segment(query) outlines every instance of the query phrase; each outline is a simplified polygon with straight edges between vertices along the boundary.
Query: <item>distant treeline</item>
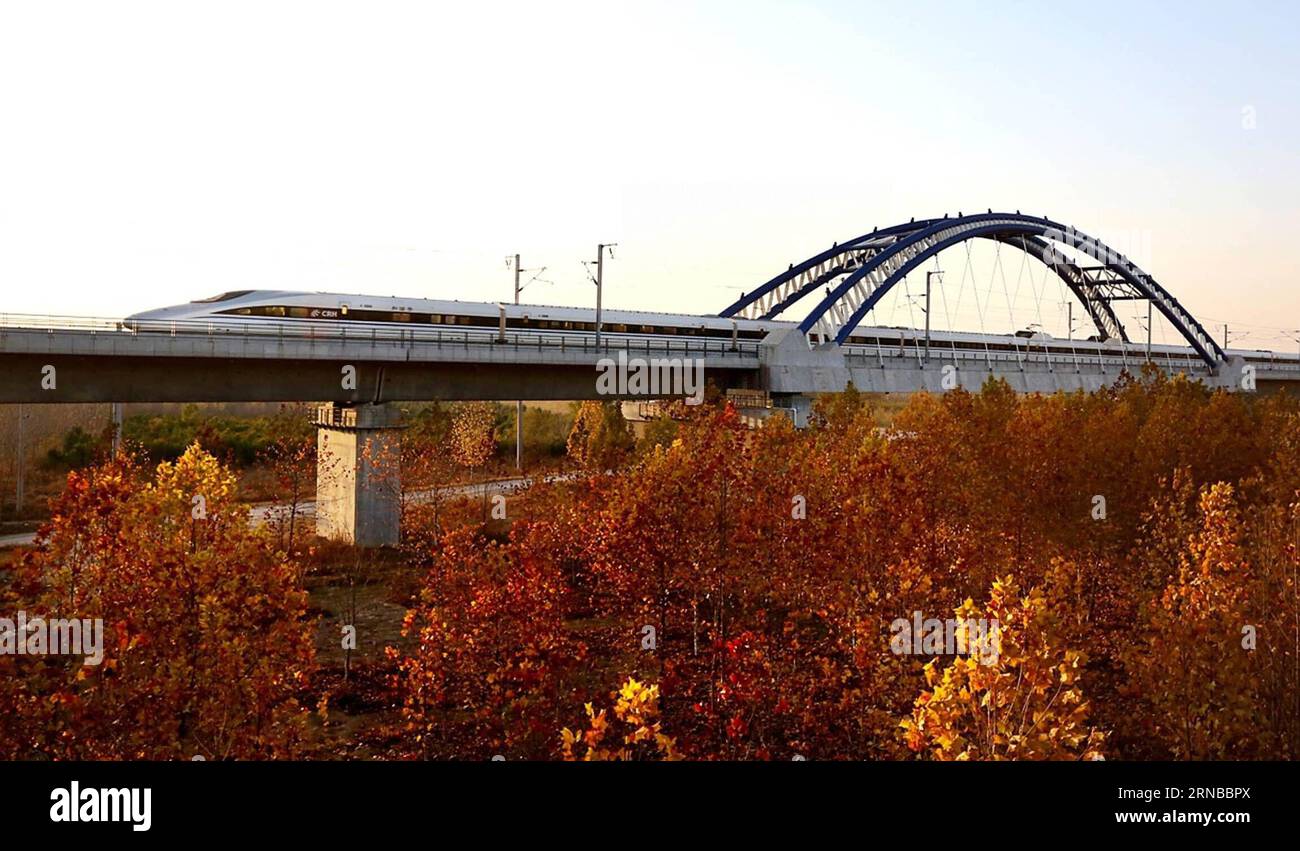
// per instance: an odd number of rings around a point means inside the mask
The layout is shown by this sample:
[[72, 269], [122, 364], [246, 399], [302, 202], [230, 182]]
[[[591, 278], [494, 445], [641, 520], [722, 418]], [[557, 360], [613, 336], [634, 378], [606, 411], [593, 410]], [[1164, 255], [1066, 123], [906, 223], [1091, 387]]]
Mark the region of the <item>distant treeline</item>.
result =
[[[316, 434], [310, 420], [311, 406], [287, 406], [271, 415], [239, 416], [213, 412], [197, 405], [187, 405], [178, 413], [151, 413], [129, 416], [123, 421], [123, 440], [153, 461], [176, 460], [195, 442], [228, 464], [252, 466], [277, 442], [313, 441]], [[566, 413], [526, 406], [524, 417], [524, 452], [534, 458], [563, 456], [575, 413], [572, 408]], [[106, 454], [111, 443], [111, 431], [75, 426], [63, 433], [60, 443], [47, 451], [45, 461], [46, 468], [77, 469], [87, 466]], [[435, 447], [446, 439], [457, 404], [422, 403], [404, 407], [405, 438]], [[514, 405], [500, 404], [496, 406], [496, 438], [498, 455], [514, 455]]]

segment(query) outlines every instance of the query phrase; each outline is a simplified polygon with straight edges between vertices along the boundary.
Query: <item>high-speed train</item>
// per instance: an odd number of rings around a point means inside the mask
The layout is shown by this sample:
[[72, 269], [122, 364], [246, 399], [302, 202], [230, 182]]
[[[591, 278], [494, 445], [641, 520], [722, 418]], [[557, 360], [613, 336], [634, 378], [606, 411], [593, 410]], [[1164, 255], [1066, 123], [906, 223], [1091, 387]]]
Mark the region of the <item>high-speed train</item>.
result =
[[[384, 338], [425, 339], [446, 331], [456, 339], [488, 338], [505, 332], [519, 339], [590, 337], [596, 330], [594, 309], [537, 305], [522, 305], [275, 290], [236, 290], [185, 304], [138, 313], [122, 320], [122, 329], [134, 332], [172, 332], [197, 329], [207, 333], [274, 333], [288, 331], [316, 335], [365, 333]], [[934, 356], [996, 357], [1043, 356], [1114, 359], [1141, 359], [1147, 351], [1145, 343], [1056, 338], [1043, 332], [1027, 330], [998, 334], [936, 330], [930, 333], [929, 349]], [[752, 345], [777, 330], [794, 327], [797, 323], [780, 320], [756, 320], [640, 311], [604, 310], [600, 330], [605, 337], [634, 340], [681, 341], [700, 338]], [[846, 344], [847, 353], [879, 357], [918, 355], [927, 345], [922, 333], [910, 328], [859, 326]], [[1195, 360], [1195, 354], [1186, 346], [1152, 344], [1152, 357], [1173, 362]], [[1232, 350], [1249, 361], [1268, 362], [1298, 358], [1262, 350]]]
[[[520, 305], [272, 290], [238, 290], [182, 305], [138, 313], [122, 321], [123, 328], [134, 331], [167, 331], [189, 328], [240, 331], [291, 325], [320, 330], [339, 329], [390, 332], [434, 328], [445, 331], [490, 334], [501, 332], [503, 318], [505, 331], [565, 335], [593, 334], [596, 328], [594, 309], [532, 305]], [[682, 315], [640, 311], [604, 310], [601, 317], [601, 334], [613, 336], [662, 337], [697, 337], [760, 341], [772, 330], [790, 323]]]

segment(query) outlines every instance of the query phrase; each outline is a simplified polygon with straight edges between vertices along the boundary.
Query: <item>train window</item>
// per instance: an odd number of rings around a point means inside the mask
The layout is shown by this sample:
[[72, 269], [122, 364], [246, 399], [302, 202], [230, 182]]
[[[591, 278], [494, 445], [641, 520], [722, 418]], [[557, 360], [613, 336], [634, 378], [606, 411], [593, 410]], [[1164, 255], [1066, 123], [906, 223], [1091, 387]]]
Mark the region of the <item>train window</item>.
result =
[[441, 324], [443, 320], [442, 314], [429, 314], [429, 322], [432, 324]]
[[392, 321], [399, 322], [411, 322], [411, 313], [394, 312], [392, 315]]
[[349, 306], [346, 304], [342, 304], [340, 307], [340, 311], [341, 315], [346, 317], [348, 314]]
[[446, 315], [444, 318], [444, 324], [452, 325], [456, 324], [457, 317], [454, 315]]
[[282, 306], [268, 306], [259, 309], [262, 315], [277, 317], [286, 317], [286, 308]]
[[310, 310], [305, 307], [292, 307], [288, 309], [288, 316], [292, 318], [309, 318], [310, 314]]

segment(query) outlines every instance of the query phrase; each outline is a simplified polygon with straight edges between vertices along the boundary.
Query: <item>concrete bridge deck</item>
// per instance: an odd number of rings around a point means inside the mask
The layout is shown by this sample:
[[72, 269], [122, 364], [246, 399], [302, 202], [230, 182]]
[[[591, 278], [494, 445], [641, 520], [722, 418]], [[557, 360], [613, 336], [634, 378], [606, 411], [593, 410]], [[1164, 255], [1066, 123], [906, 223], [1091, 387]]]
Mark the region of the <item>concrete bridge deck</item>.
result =
[[[596, 366], [602, 358], [702, 359], [706, 376], [720, 387], [744, 386], [755, 381], [760, 364], [759, 344], [716, 339], [644, 340], [605, 334], [598, 344], [594, 335], [506, 333], [480, 329], [454, 332], [420, 329], [322, 334], [316, 329], [283, 324], [265, 329], [231, 329], [201, 324], [181, 324], [173, 330], [128, 331], [115, 328], [111, 321], [80, 320], [76, 325], [59, 320], [40, 327], [0, 325], [0, 403], [119, 402], [326, 401], [352, 403], [422, 400], [572, 400], [597, 398]], [[355, 369], [355, 381], [343, 382], [344, 367]]]
[[[766, 390], [778, 397], [841, 391], [850, 383], [866, 392], [941, 392], [959, 387], [978, 389], [990, 376], [1002, 379], [1020, 392], [1093, 391], [1113, 383], [1122, 373], [1139, 374], [1148, 359], [1141, 346], [1129, 345], [1105, 356], [1047, 354], [1028, 343], [1015, 352], [949, 348], [936, 339], [928, 354], [918, 346], [875, 348], [824, 344], [810, 348], [805, 336], [792, 327], [780, 329], [761, 342], [702, 338], [667, 340], [605, 334], [598, 344], [593, 334], [502, 332], [482, 328], [452, 331], [427, 328], [364, 330], [274, 323], [262, 328], [234, 329], [208, 323], [175, 323], [149, 330], [124, 330], [113, 320], [0, 316], [0, 403], [314, 401], [348, 404], [430, 400], [568, 400], [609, 398], [597, 391], [596, 366], [604, 357], [701, 359], [706, 379], [722, 389], [742, 387]], [[1156, 352], [1151, 363], [1169, 374], [1185, 374], [1210, 386], [1242, 389], [1247, 354], [1257, 388], [1300, 387], [1300, 358], [1228, 352], [1229, 360], [1212, 370], [1189, 347], [1184, 353]], [[356, 374], [350, 383], [343, 380], [347, 366]]]

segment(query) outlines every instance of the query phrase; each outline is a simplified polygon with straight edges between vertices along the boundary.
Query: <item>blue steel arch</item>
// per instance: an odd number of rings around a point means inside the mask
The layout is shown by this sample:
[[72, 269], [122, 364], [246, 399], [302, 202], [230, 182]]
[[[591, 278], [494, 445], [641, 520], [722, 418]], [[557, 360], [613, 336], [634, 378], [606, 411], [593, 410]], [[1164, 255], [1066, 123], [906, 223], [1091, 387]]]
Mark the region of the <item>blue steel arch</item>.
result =
[[854, 252], [869, 251], [874, 247], [939, 220], [929, 219], [921, 222], [911, 222], [873, 231], [843, 243], [836, 243], [830, 248], [798, 264], [794, 264], [786, 271], [774, 277], [752, 292], [744, 294], [734, 303], [719, 313], [723, 317], [731, 317], [754, 305], [761, 305], [754, 318], [772, 318], [838, 274], [850, 271]]
[[[1213, 369], [1226, 360], [1223, 350], [1188, 311], [1148, 274], [1104, 244], [1068, 226], [1043, 218], [1020, 214], [991, 213], [915, 221], [872, 232], [822, 252], [778, 275], [722, 311], [721, 316], [745, 314], [755, 318], [772, 318], [829, 282], [840, 279], [799, 324], [800, 331], [809, 337], [843, 344], [868, 312], [912, 269], [949, 247], [973, 238], [992, 239], [1021, 249], [1048, 265], [1083, 303], [1104, 339], [1128, 339], [1109, 302], [1113, 299], [1148, 299], [1189, 343], [1205, 363]], [[1058, 252], [1057, 244], [1072, 248], [1102, 264], [1096, 267], [1081, 267]]]

